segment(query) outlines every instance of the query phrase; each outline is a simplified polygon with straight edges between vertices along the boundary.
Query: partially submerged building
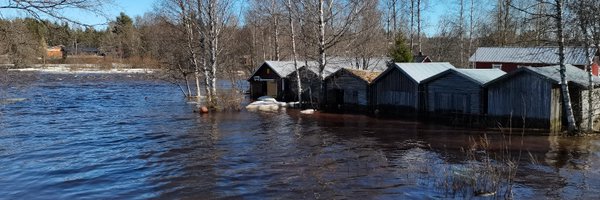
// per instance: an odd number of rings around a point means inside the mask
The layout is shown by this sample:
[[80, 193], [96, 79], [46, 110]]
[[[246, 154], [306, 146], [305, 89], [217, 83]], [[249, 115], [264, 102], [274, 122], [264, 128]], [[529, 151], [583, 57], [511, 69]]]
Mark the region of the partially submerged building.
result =
[[251, 98], [257, 98], [263, 96], [270, 96], [279, 100], [283, 100], [285, 96], [286, 89], [288, 81], [287, 82], [286, 78], [289, 74], [295, 71], [294, 61], [265, 61], [250, 77], [248, 80], [250, 84], [250, 94]]
[[445, 62], [432, 62], [430, 63], [395, 63], [373, 80], [372, 85], [372, 102], [373, 108], [383, 114], [413, 114], [423, 110], [424, 102], [423, 88], [421, 82], [426, 79], [450, 69], [456, 68], [449, 63]]
[[[500, 124], [505, 127], [532, 128], [548, 129], [552, 131], [560, 131], [566, 124], [566, 117], [561, 96], [560, 74], [559, 71], [560, 66], [537, 67], [522, 67], [514, 71], [484, 85], [488, 88], [488, 115], [495, 120], [495, 124]], [[565, 74], [568, 81], [571, 100], [575, 118], [579, 125], [583, 127], [587, 126], [588, 100], [587, 92], [588, 90], [588, 73], [572, 65], [566, 65], [566, 70]], [[592, 111], [594, 116], [600, 114], [598, 104], [594, 103]], [[592, 102], [599, 102], [597, 87], [595, 87]], [[598, 86], [600, 81], [594, 79], [594, 84]]]
[[[270, 96], [282, 101], [297, 101], [297, 76], [295, 67], [293, 61], [266, 61], [249, 77], [250, 87], [250, 93], [252, 98], [257, 98], [261, 96]], [[320, 69], [317, 61], [298, 61], [297, 63], [302, 85], [302, 90], [303, 100], [318, 102], [320, 98], [321, 87], [322, 81], [319, 75]], [[322, 74], [324, 78], [334, 73], [342, 68], [355, 68], [366, 69], [374, 71], [382, 71], [386, 69], [386, 63], [385, 58], [372, 58], [368, 60], [359, 60], [351, 58], [333, 57], [328, 59]]]
[[370, 103], [370, 99], [369, 97], [371, 92], [369, 88], [371, 81], [375, 79], [381, 72], [377, 71], [358, 70], [358, 69], [343, 68], [330, 75], [324, 80], [325, 94], [325, 105], [327, 110], [354, 111], [368, 111]]
[[425, 110], [430, 113], [443, 114], [474, 115], [480, 115], [485, 114], [487, 107], [487, 89], [483, 85], [507, 73], [498, 69], [450, 69], [429, 78], [421, 82], [424, 86], [427, 100], [425, 106]]

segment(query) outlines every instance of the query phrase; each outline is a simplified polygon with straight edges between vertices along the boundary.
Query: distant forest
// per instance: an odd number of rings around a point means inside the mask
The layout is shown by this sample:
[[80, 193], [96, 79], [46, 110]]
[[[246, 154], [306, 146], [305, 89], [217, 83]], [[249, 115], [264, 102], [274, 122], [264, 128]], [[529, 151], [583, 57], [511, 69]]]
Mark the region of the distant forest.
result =
[[[387, 56], [398, 36], [402, 36], [413, 55], [420, 53], [427, 55], [434, 61], [450, 62], [456, 66], [469, 67], [468, 58], [478, 46], [556, 46], [555, 26], [553, 0], [458, 0], [445, 3], [448, 7], [437, 24], [430, 24], [427, 13], [432, 12], [431, 7], [439, 2], [431, 0], [304, 1], [275, 0], [249, 0], [241, 15], [231, 8], [234, 1], [221, 1], [214, 6], [228, 5], [228, 8], [216, 8], [221, 17], [216, 25], [222, 24], [220, 47], [228, 59], [232, 59], [246, 71], [250, 71], [264, 60], [292, 60], [290, 21], [295, 26], [296, 46], [299, 59], [317, 59], [319, 55], [318, 19], [316, 15], [318, 2], [323, 2], [325, 31], [324, 46], [329, 56], [343, 56], [359, 60]], [[154, 60], [158, 63], [173, 63], [175, 57], [184, 56], [185, 52], [173, 52], [187, 46], [186, 26], [190, 26], [196, 52], [207, 46], [201, 44], [201, 28], [211, 24], [202, 24], [198, 17], [202, 15], [195, 0], [158, 0], [155, 5], [156, 9], [142, 16], [131, 17], [123, 13], [110, 21], [105, 28], [98, 29], [62, 20], [49, 20], [33, 18], [0, 20], [0, 55], [10, 55], [12, 63], [26, 65], [45, 55], [45, 48], [60, 45], [70, 48], [96, 48], [105, 55], [120, 59]], [[583, 18], [587, 21], [589, 46], [598, 44], [600, 21], [596, 14], [600, 9], [599, 1], [584, 0], [580, 1], [568, 1], [564, 6], [565, 41], [568, 46], [581, 46], [585, 39], [580, 27]], [[435, 32], [425, 34], [424, 27]]]
[[[24, 66], [33, 63], [45, 62], [46, 48], [62, 44], [67, 48], [97, 48], [105, 58], [112, 62], [133, 63], [150, 67], [162, 67], [178, 74], [178, 79], [185, 80], [189, 77], [202, 80], [207, 85], [214, 84], [218, 75], [243, 72], [250, 73], [265, 60], [317, 60], [322, 71], [329, 57], [344, 57], [356, 60], [357, 67], [371, 59], [392, 56], [400, 52], [403, 61], [411, 61], [411, 57], [420, 53], [427, 55], [435, 62], [449, 62], [458, 67], [469, 67], [468, 57], [479, 47], [486, 46], [558, 46], [560, 40], [558, 36], [559, 29], [566, 46], [599, 46], [600, 39], [600, 1], [592, 0], [565, 1], [559, 0], [456, 0], [444, 3], [447, 7], [438, 24], [431, 24], [427, 13], [440, 11], [431, 9], [439, 1], [427, 0], [351, 0], [337, 1], [315, 0], [294, 1], [290, 0], [245, 0], [242, 10], [236, 9], [238, 1], [228, 0], [155, 0], [155, 9], [141, 16], [131, 17], [123, 13], [111, 20], [106, 27], [100, 30], [76, 23], [77, 19], [66, 19], [59, 16], [47, 21], [34, 14], [39, 11], [59, 15], [56, 11], [29, 1], [17, 0], [24, 5], [34, 4], [18, 8], [33, 14], [32, 18], [0, 20], [0, 54], [12, 64]], [[86, 10], [94, 10], [94, 5], [103, 5], [103, 0], [51, 0], [54, 7], [77, 6]], [[426, 33], [424, 27], [431, 31]]]

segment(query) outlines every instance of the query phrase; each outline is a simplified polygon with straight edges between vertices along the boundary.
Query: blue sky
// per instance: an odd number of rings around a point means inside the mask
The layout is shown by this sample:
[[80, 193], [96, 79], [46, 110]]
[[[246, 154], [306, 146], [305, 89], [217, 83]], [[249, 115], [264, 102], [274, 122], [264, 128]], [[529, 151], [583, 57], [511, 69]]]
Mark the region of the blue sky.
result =
[[[102, 28], [107, 22], [107, 20], [114, 20], [116, 16], [118, 16], [121, 11], [133, 18], [136, 16], [141, 16], [145, 13], [153, 10], [157, 0], [113, 0], [113, 3], [109, 5], [105, 5], [103, 9], [107, 16], [99, 16], [91, 13], [74, 10], [65, 10], [64, 14], [69, 17], [86, 24], [93, 25], [98, 25], [97, 28]], [[423, 12], [425, 22], [424, 25], [424, 33], [432, 34], [437, 30], [438, 21], [443, 15], [448, 14], [452, 7], [456, 4], [456, 0], [429, 0], [429, 6], [424, 14]], [[4, 17], [11, 17], [15, 16], [22, 17], [26, 16], [23, 14], [18, 14], [14, 12], [3, 10], [1, 14]], [[247, 0], [238, 0], [242, 5]], [[239, 11], [235, 14], [241, 14]]]

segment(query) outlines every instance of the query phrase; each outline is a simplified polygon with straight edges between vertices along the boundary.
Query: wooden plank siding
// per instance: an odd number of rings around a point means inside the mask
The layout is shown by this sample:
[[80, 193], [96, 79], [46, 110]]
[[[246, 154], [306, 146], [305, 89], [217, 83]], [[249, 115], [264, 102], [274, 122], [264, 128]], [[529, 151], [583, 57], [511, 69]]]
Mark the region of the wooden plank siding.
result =
[[327, 109], [332, 110], [357, 111], [368, 111], [369, 105], [369, 86], [368, 82], [357, 77], [344, 70], [341, 71], [327, 78], [324, 83], [325, 87], [326, 105]]
[[[539, 128], [547, 129], [560, 127], [561, 121], [560, 115], [561, 111], [560, 98], [560, 88], [554, 86], [553, 83], [541, 76], [530, 73], [520, 72], [522, 73], [515, 74], [510, 78], [497, 82], [488, 86], [488, 115], [495, 117], [504, 126], [512, 125], [514, 127]], [[525, 124], [522, 123], [525, 118]]]
[[459, 75], [456, 73], [448, 73], [426, 84], [427, 103], [425, 107], [428, 112], [433, 112], [443, 114], [448, 114], [450, 113], [476, 115], [483, 114], [484, 103], [482, 103], [482, 95], [484, 92], [483, 88], [478, 83]]
[[398, 68], [394, 67], [388, 70], [393, 70], [386, 73], [381, 77], [379, 77], [377, 81], [372, 84], [373, 98], [372, 100], [374, 109], [378, 109], [381, 114], [402, 114], [408, 111], [413, 113], [419, 111], [419, 85], [410, 78], [404, 73], [401, 72]]
[[[253, 77], [250, 77], [248, 80], [250, 84], [250, 90], [251, 98], [256, 98], [267, 95], [267, 88], [265, 79], [270, 81], [268, 82], [273, 82], [273, 81], [277, 83], [277, 95], [274, 97], [279, 100], [283, 99], [283, 93], [285, 84], [283, 79], [267, 64], [263, 64], [260, 68], [256, 70]], [[255, 80], [254, 81], [254, 76], [259, 76], [261, 80]]]
[[[321, 83], [320, 79], [318, 75], [312, 71], [305, 68], [300, 68], [298, 71], [300, 72], [300, 76], [302, 87], [303, 92], [302, 93], [303, 101], [309, 101], [309, 99], [313, 99], [315, 102], [319, 100], [321, 87]], [[286, 93], [286, 97], [288, 101], [298, 101], [297, 94], [297, 83], [296, 70], [287, 76], [288, 82], [288, 88]]]

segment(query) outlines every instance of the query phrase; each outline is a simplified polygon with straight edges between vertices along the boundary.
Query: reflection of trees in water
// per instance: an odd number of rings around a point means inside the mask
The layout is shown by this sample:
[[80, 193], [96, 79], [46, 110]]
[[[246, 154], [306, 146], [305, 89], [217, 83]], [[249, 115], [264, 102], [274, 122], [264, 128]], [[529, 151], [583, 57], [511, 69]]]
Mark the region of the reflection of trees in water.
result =
[[[279, 113], [221, 113], [197, 116], [195, 125], [187, 128], [181, 136], [176, 137], [179, 144], [172, 147], [162, 160], [169, 165], [168, 170], [158, 174], [171, 174], [155, 179], [162, 185], [160, 190], [165, 192], [162, 198], [177, 197], [181, 196], [207, 198], [232, 197], [259, 198], [321, 198], [325, 199], [346, 198], [376, 198], [420, 196], [474, 197], [468, 189], [461, 192], [448, 193], [452, 181], [471, 180], [463, 177], [472, 172], [462, 157], [461, 146], [468, 146], [467, 138], [478, 136], [455, 131], [429, 130], [414, 124], [403, 127], [393, 122], [377, 122], [350, 117], [329, 121], [331, 116], [301, 116], [292, 111]], [[528, 159], [522, 159], [517, 176], [520, 187], [514, 188], [517, 196], [539, 195], [547, 197], [568, 197], [595, 190], [594, 183], [598, 183], [590, 172], [580, 173], [580, 169], [575, 173], [564, 170], [570, 161], [560, 161], [567, 164], [549, 166], [533, 164], [528, 166]], [[585, 149], [594, 153], [597, 147], [567, 143], [558, 140], [556, 145], [549, 145], [545, 137], [531, 136], [524, 139], [525, 153], [530, 152], [535, 156], [555, 160], [567, 157], [588, 160], [593, 167], [593, 161], [589, 161], [590, 154], [580, 150], [576, 153], [570, 152], [576, 149]], [[502, 146], [502, 135], [490, 136], [491, 146]], [[592, 189], [578, 189], [585, 186]], [[520, 143], [513, 138], [513, 143]], [[519, 145], [510, 148], [518, 149]]]

